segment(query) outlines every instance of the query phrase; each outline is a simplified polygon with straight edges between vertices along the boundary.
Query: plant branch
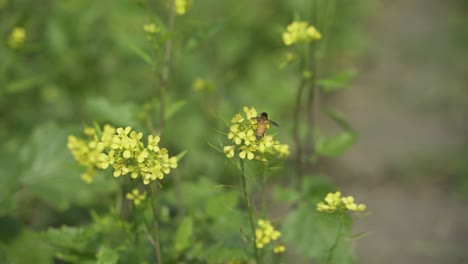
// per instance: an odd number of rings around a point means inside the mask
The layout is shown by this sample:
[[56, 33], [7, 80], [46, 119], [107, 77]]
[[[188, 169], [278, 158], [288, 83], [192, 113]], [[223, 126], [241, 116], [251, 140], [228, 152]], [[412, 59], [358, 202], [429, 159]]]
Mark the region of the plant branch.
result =
[[[159, 119], [160, 123], [159, 128], [162, 134], [165, 124], [165, 101], [166, 93], [168, 89], [169, 80], [170, 76], [170, 72], [172, 53], [173, 40], [171, 36], [167, 41], [165, 47], [164, 56], [163, 67], [160, 78], [161, 83], [160, 92], [160, 115]], [[168, 30], [171, 35], [174, 29], [175, 11], [175, 0], [170, 0], [170, 7], [168, 25]]]
[[158, 215], [159, 207], [155, 202], [156, 198], [157, 200], [157, 195], [156, 188], [151, 183], [151, 192], [152, 194], [150, 198], [152, 211], [153, 213], [153, 239], [151, 240], [154, 248], [155, 257], [156, 259], [156, 263], [160, 264], [164, 263], [162, 261], [160, 246], [159, 231], [159, 226]]
[[247, 181], [245, 173], [244, 161], [240, 157], [240, 163], [242, 175], [241, 180], [242, 178], [242, 184], [244, 200], [248, 210], [249, 219], [252, 232], [253, 239], [252, 240], [252, 244], [257, 264], [261, 264], [262, 262], [258, 250], [256, 246], [256, 240], [255, 225], [253, 215], [253, 208], [251, 203], [251, 199], [247, 188]]

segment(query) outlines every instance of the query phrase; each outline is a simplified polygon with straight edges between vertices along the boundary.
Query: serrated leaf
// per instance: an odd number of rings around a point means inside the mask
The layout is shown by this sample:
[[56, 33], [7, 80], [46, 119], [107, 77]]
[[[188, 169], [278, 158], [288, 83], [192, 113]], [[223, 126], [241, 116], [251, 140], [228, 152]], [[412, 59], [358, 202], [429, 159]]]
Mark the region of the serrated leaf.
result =
[[175, 250], [179, 252], [184, 250], [188, 248], [190, 245], [192, 241], [193, 233], [193, 219], [190, 217], [185, 217], [181, 222], [178, 228], [175, 236], [174, 245]]
[[316, 146], [316, 152], [324, 156], [331, 157], [336, 157], [342, 154], [350, 147], [355, 143], [357, 138], [356, 134], [349, 132], [344, 132], [332, 137], [328, 138], [320, 137], [317, 139]]
[[318, 83], [321, 87], [324, 92], [326, 93], [346, 88], [348, 87], [351, 80], [353, 78], [357, 75], [357, 71], [355, 70], [349, 70], [337, 74], [329, 78], [319, 80]]

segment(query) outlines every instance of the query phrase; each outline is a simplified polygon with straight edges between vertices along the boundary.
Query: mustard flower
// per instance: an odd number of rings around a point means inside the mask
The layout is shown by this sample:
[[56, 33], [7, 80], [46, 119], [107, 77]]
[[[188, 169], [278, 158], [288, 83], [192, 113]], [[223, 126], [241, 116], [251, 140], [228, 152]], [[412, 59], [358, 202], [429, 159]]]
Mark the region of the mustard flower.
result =
[[190, 5], [191, 4], [189, 0], [175, 0], [175, 10], [176, 14], [181, 15], [187, 14], [186, 13]]
[[[223, 151], [229, 159], [234, 157], [235, 155], [242, 159], [268, 161], [267, 156], [271, 155], [282, 158], [290, 154], [288, 145], [280, 144], [280, 142], [274, 139], [274, 136], [265, 132], [261, 138], [257, 139], [258, 113], [254, 107], [250, 108], [246, 106], [242, 108], [244, 115], [237, 113], [231, 120], [232, 125], [230, 125], [227, 137], [232, 143], [223, 147]], [[266, 129], [271, 128], [267, 122]]]
[[134, 205], [137, 206], [144, 200], [146, 199], [146, 191], [142, 193], [137, 189], [135, 188], [130, 192], [126, 194], [126, 198], [129, 200], [133, 201]]
[[312, 42], [321, 39], [321, 35], [319, 31], [313, 26], [309, 26], [307, 22], [299, 21], [295, 21], [287, 26], [287, 30], [282, 34], [282, 39], [284, 44], [288, 46], [292, 45], [298, 42]]
[[224, 146], [223, 150], [227, 157], [230, 158], [234, 157], [234, 154], [235, 146]]
[[69, 136], [67, 145], [75, 158], [79, 163], [87, 168], [86, 173], [82, 174], [82, 179], [89, 183], [92, 181], [97, 169], [106, 169], [112, 166], [114, 178], [127, 175], [134, 179], [141, 177], [144, 184], [149, 184], [151, 181], [163, 179], [165, 175], [169, 174], [171, 170], [177, 168], [177, 158], [169, 156], [168, 150], [164, 148], [160, 148], [158, 144], [160, 140], [159, 136], [148, 135], [148, 140], [146, 146], [142, 140], [144, 133], [132, 131], [131, 127], [121, 128], [116, 128], [106, 125], [103, 130], [101, 140], [98, 139], [96, 131], [92, 128], [85, 128], [85, 134], [88, 138], [87, 140], [79, 139], [74, 136]]
[[273, 249], [273, 251], [276, 255], [277, 254], [285, 252], [286, 249], [284, 245], [277, 245], [279, 246], [275, 246]]
[[361, 212], [366, 209], [366, 205], [362, 204], [356, 204], [354, 201], [354, 197], [350, 196], [345, 197], [341, 197], [341, 192], [338, 192], [332, 193], [328, 193], [323, 202], [322, 201], [317, 204], [317, 210], [323, 212], [333, 212], [337, 211], [342, 212], [348, 211], [357, 212]]
[[152, 35], [156, 34], [161, 30], [153, 23], [149, 23], [151, 24], [147, 24], [143, 25], [143, 30], [147, 33]]
[[243, 159], [247, 158], [247, 159], [251, 160], [254, 159], [255, 155], [254, 154], [255, 150], [256, 150], [254, 146], [242, 146], [240, 149], [239, 157]]
[[[281, 235], [280, 231], [275, 230], [270, 221], [260, 219], [257, 223], [258, 227], [255, 231], [255, 243], [257, 248], [261, 249], [265, 247], [265, 246], [273, 241], [277, 241]], [[274, 253], [280, 253], [285, 251], [285, 247], [281, 245], [276, 245], [273, 249]]]
[[21, 47], [24, 43], [26, 39], [26, 32], [24, 28], [22, 27], [15, 27], [10, 34], [9, 38], [8, 43], [10, 47], [16, 49]]
[[231, 123], [235, 123], [234, 124], [238, 123], [242, 123], [244, 120], [243, 116], [239, 114], [236, 114], [234, 118], [232, 120], [231, 118]]

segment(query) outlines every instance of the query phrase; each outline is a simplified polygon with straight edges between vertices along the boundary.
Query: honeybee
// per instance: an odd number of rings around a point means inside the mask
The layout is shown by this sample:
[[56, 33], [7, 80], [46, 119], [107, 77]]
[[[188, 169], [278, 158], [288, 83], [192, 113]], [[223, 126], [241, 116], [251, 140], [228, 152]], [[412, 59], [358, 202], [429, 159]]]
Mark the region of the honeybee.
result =
[[268, 125], [273, 125], [278, 127], [279, 125], [275, 122], [271, 120], [268, 118], [268, 114], [266, 112], [262, 112], [259, 117], [252, 117], [251, 120], [256, 120], [257, 122], [257, 127], [256, 136], [257, 140], [260, 140], [264, 135]]

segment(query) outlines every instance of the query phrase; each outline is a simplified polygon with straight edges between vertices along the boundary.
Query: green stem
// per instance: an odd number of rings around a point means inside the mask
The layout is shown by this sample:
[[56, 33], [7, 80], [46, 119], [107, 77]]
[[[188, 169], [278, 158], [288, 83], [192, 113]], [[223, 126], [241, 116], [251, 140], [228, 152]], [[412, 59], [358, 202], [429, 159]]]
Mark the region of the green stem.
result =
[[[162, 135], [165, 124], [165, 111], [166, 113], [165, 104], [165, 100], [166, 94], [168, 87], [170, 75], [170, 69], [173, 41], [172, 37], [167, 40], [165, 47], [164, 56], [163, 67], [160, 78], [161, 83], [160, 92], [160, 113], [159, 122], [160, 120], [159, 129]], [[175, 12], [175, 0], [170, 0], [170, 8], [168, 22], [168, 30], [171, 34], [174, 30]]]
[[156, 188], [151, 184], [151, 192], [152, 194], [150, 198], [153, 215], [153, 224], [154, 222], [153, 230], [154, 250], [156, 261], [156, 263], [160, 264], [164, 263], [162, 261], [160, 246], [159, 231], [158, 212], [159, 206], [157, 208], [157, 204], [154, 203], [157, 198]]
[[261, 264], [262, 262], [260, 255], [256, 246], [255, 221], [254, 223], [253, 212], [253, 208], [251, 202], [251, 201], [247, 187], [247, 179], [246, 179], [244, 163], [243, 159], [240, 159], [240, 163], [242, 175], [241, 180], [242, 178], [242, 184], [244, 200], [248, 210], [249, 219], [252, 232], [253, 236], [252, 244], [257, 264]]
[[333, 263], [332, 262], [332, 260], [335, 254], [340, 238], [342, 228], [343, 224], [343, 215], [341, 215], [339, 221], [338, 229], [334, 244], [332, 246], [329, 251], [329, 255], [327, 260], [327, 264]]
[[300, 130], [302, 106], [302, 100], [305, 87], [307, 83], [307, 79], [303, 75], [304, 71], [308, 68], [309, 62], [309, 47], [304, 45], [303, 57], [301, 61], [299, 69], [300, 71], [301, 80], [298, 87], [296, 97], [295, 107], [293, 123], [293, 138], [296, 149], [295, 167], [296, 173], [296, 187], [298, 190], [300, 189], [303, 175], [303, 144], [301, 139]]

